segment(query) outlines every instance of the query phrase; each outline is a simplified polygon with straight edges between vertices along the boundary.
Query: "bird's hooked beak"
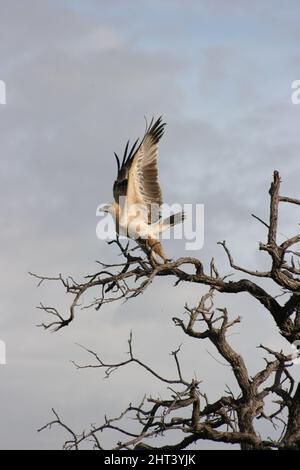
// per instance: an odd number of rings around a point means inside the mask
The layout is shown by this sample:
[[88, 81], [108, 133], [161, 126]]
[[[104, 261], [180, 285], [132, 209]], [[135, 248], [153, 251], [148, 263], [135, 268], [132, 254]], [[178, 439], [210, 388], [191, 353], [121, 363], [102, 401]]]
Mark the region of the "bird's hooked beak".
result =
[[98, 212], [107, 213], [113, 214], [114, 212], [114, 208], [112, 204], [103, 204], [98, 207]]
[[98, 210], [98, 212], [109, 213], [110, 211], [110, 204], [101, 204], [103, 205], [99, 205]]

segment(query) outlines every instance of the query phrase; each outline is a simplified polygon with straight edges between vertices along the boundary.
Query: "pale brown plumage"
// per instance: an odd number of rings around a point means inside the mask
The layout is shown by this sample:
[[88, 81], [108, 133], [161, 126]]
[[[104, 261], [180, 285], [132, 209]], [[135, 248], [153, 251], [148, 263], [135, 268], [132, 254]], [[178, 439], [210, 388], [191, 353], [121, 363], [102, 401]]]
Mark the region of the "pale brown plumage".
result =
[[[165, 261], [167, 260], [160, 242], [157, 239], [159, 233], [183, 219], [183, 215], [178, 214], [169, 218], [164, 221], [160, 221], [160, 208], [162, 204], [162, 194], [158, 179], [158, 168], [157, 164], [158, 152], [158, 143], [164, 132], [165, 124], [160, 117], [155, 121], [152, 119], [149, 125], [142, 140], [138, 146], [138, 139], [129, 152], [129, 140], [126, 145], [123, 158], [121, 163], [116, 153], [115, 155], [118, 167], [118, 175], [113, 187], [114, 199], [115, 199], [114, 208], [116, 219], [117, 230], [120, 234], [120, 226], [128, 236], [127, 228], [132, 222], [134, 227], [140, 229], [135, 232], [143, 235], [135, 237], [142, 248], [157, 254]], [[145, 209], [142, 214], [134, 208], [141, 206]]]
[[[154, 124], [152, 119], [138, 148], [135, 150], [138, 141], [137, 140], [127, 156], [129, 143], [127, 142], [121, 166], [118, 156], [116, 155], [118, 166], [118, 175], [114, 185], [114, 199], [118, 205], [121, 196], [126, 196], [128, 206], [135, 204], [141, 204], [147, 207], [149, 219], [149, 223], [154, 222], [153, 217], [151, 221], [151, 206], [156, 205], [158, 209], [162, 203], [162, 194], [158, 179], [158, 169], [157, 165], [158, 149], [158, 143], [163, 134], [165, 125], [160, 117]], [[156, 221], [159, 215], [157, 212]]]

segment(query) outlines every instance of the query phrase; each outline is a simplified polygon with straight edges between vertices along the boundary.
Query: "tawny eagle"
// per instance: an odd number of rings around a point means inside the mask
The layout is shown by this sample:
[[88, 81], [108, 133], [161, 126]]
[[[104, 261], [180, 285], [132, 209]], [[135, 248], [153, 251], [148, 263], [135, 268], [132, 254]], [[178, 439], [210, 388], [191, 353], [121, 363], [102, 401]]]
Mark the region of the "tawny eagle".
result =
[[164, 262], [168, 261], [158, 237], [161, 233], [183, 220], [183, 212], [176, 213], [163, 220], [160, 215], [160, 208], [162, 204], [162, 194], [158, 179], [158, 168], [157, 164], [158, 152], [158, 143], [163, 134], [166, 123], [162, 122], [162, 116], [154, 122], [153, 117], [140, 143], [138, 138], [129, 151], [129, 141], [127, 142], [122, 161], [115, 152], [118, 170], [117, 177], [114, 183], [113, 190], [115, 202], [101, 207], [101, 211], [111, 213], [115, 220], [117, 233], [135, 239], [144, 251], [148, 252], [157, 261], [157, 254]]

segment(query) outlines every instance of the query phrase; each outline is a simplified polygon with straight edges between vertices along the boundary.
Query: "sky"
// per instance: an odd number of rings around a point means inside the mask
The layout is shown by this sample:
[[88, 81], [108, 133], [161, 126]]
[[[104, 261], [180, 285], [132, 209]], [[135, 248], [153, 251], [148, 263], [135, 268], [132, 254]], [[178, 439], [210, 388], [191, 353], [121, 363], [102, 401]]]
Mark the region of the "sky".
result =
[[[171, 317], [180, 315], [186, 302], [192, 306], [206, 290], [200, 286], [180, 285], [175, 289], [171, 279], [157, 279], [144, 295], [126, 303], [114, 303], [97, 312], [92, 310], [79, 311], [74, 322], [54, 335], [35, 326], [46, 319], [36, 307], [41, 302], [66, 308], [70, 299], [57, 286], [44, 284], [38, 289], [29, 271], [54, 276], [60, 273], [80, 278], [96, 269], [95, 260], [119, 262], [118, 251], [96, 237], [96, 209], [99, 204], [112, 200], [112, 185], [117, 172], [113, 152], [122, 153], [126, 141], [143, 135], [146, 117], [163, 115], [168, 125], [159, 150], [160, 179], [165, 202], [205, 204], [205, 241], [202, 249], [188, 254], [200, 258], [207, 265], [213, 255], [221, 272], [231, 272], [218, 240], [226, 240], [239, 264], [258, 269], [268, 267], [268, 257], [258, 251], [258, 243], [265, 240], [265, 228], [251, 217], [251, 212], [266, 220], [268, 213], [268, 192], [273, 170], [278, 169], [282, 178], [282, 192], [292, 197], [299, 197], [300, 106], [291, 102], [291, 83], [300, 78], [299, 32], [300, 6], [299, 1], [245, 1], [113, 0], [0, 0], [0, 79], [6, 83], [6, 105], [0, 104], [0, 130], [1, 152], [0, 178], [1, 254], [0, 339], [6, 342], [8, 364], [0, 366], [0, 446], [4, 449], [53, 449], [61, 447], [66, 435], [59, 430], [36, 433], [51, 417], [52, 406], [76, 430], [86, 429], [91, 422], [102, 422], [105, 413], [109, 416], [118, 415], [130, 401], [138, 403], [145, 393], [155, 396], [167, 394], [166, 387], [132, 365], [104, 381], [102, 371], [77, 371], [69, 361], [90, 361], [77, 342], [91, 348], [111, 361], [126, 356], [128, 335], [132, 329], [136, 354], [162, 373], [176, 373], [169, 353], [183, 343], [181, 356], [187, 375], [197, 374], [212, 401], [222, 394], [226, 383], [232, 383], [231, 371], [217, 361], [218, 356], [209, 343], [189, 341], [172, 323]], [[268, 347], [287, 348], [268, 315], [256, 302], [243, 295], [217, 297], [217, 306], [227, 306], [232, 316], [241, 315], [243, 319], [230, 340], [244, 356], [250, 371], [257, 371], [264, 361], [255, 347], [262, 342]], [[299, 219], [299, 208], [285, 208], [280, 214], [281, 237], [294, 235]], [[172, 259], [187, 254], [182, 241], [165, 241], [165, 249]], [[106, 447], [115, 445], [117, 437], [110, 435], [105, 440]], [[215, 444], [199, 443], [199, 448], [221, 446]], [[270, 292], [279, 293], [273, 286], [265, 283]], [[272, 433], [270, 426], [264, 425], [264, 433]], [[299, 378], [299, 366], [295, 366], [294, 376]]]

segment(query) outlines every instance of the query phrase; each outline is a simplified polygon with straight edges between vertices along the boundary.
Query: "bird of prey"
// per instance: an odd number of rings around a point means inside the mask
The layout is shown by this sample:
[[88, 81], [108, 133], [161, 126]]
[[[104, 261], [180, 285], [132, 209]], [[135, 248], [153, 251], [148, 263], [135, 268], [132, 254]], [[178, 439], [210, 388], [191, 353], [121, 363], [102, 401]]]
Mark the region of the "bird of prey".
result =
[[162, 194], [158, 179], [158, 168], [157, 164], [158, 152], [158, 144], [163, 134], [166, 123], [162, 122], [162, 116], [155, 121], [153, 117], [141, 141], [137, 139], [129, 151], [129, 141], [128, 141], [121, 161], [115, 152], [118, 173], [113, 188], [114, 202], [101, 207], [101, 211], [112, 214], [115, 220], [117, 233], [136, 240], [142, 249], [157, 261], [161, 258], [165, 263], [169, 261], [158, 238], [160, 234], [176, 224], [182, 222], [184, 218], [183, 212], [178, 212], [162, 220], [160, 213], [160, 208], [162, 204]]

